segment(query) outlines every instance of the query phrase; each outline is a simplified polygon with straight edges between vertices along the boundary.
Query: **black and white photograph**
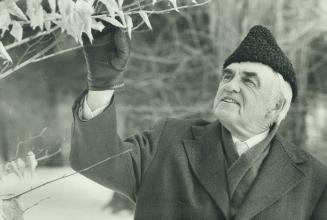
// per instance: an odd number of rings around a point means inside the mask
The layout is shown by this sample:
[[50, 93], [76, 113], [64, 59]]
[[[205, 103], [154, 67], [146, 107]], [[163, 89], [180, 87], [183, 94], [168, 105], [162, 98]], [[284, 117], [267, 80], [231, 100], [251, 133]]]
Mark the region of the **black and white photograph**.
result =
[[0, 0], [0, 220], [327, 220], [327, 0], [82, 0]]

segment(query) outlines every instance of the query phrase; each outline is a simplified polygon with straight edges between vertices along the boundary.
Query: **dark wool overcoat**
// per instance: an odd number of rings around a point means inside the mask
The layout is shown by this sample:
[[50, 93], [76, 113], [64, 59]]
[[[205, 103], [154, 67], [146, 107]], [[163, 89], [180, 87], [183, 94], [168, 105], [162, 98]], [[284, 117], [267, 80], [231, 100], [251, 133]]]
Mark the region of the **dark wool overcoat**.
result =
[[[225, 161], [219, 129], [219, 122], [210, 123], [202, 120], [191, 120], [169, 119], [161, 120], [151, 129], [123, 140], [116, 134], [116, 119], [114, 102], [99, 116], [87, 121], [80, 120], [78, 113], [81, 100], [77, 100], [73, 108], [74, 116], [72, 131], [72, 145], [70, 158], [73, 169], [80, 170], [106, 158], [120, 153], [128, 149], [133, 151], [107, 161], [81, 174], [100, 184], [127, 196], [136, 203], [135, 219], [140, 220], [219, 220], [230, 219], [229, 197], [227, 191]], [[233, 220], [320, 220], [327, 219], [327, 172], [324, 166], [305, 151], [283, 140], [280, 136], [276, 135], [272, 140], [269, 154], [261, 166], [259, 173], [236, 216]]]

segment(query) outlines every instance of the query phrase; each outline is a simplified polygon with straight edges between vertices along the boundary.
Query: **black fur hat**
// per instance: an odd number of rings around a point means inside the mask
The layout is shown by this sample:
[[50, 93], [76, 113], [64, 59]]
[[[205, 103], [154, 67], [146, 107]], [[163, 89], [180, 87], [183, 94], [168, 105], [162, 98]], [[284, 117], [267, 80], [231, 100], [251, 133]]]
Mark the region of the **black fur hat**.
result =
[[264, 64], [269, 66], [275, 71], [279, 73], [283, 76], [284, 80], [288, 82], [292, 89], [293, 96], [291, 101], [294, 101], [297, 95], [297, 84], [296, 79], [295, 72], [292, 65], [290, 61], [278, 45], [275, 39], [270, 31], [266, 28], [259, 25], [257, 25], [252, 27], [247, 35], [233, 53], [228, 57], [224, 63], [223, 68], [226, 68], [229, 64], [234, 63], [247, 62], [256, 62]]

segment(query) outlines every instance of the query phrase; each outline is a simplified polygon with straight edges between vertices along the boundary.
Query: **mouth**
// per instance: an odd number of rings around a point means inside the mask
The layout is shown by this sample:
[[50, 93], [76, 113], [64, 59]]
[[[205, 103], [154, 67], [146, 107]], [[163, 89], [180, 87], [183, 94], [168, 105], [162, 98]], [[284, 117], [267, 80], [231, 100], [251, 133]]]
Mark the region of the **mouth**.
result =
[[240, 103], [234, 99], [229, 97], [225, 97], [221, 99], [222, 102], [235, 104], [240, 105]]

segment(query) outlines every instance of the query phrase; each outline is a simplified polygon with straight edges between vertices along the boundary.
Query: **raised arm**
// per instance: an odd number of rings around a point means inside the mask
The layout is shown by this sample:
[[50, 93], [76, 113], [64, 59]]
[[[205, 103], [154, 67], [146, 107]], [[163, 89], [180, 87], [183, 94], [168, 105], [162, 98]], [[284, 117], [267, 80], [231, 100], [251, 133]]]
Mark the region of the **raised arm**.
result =
[[153, 158], [156, 152], [157, 146], [165, 123], [161, 122], [151, 130], [142, 133], [123, 140], [117, 135], [116, 118], [116, 112], [113, 98], [114, 90], [124, 85], [123, 80], [123, 73], [127, 66], [130, 51], [129, 48], [129, 43], [125, 33], [121, 30], [113, 27], [106, 27], [103, 31], [94, 35], [94, 40], [92, 44], [86, 39], [84, 39], [84, 54], [86, 59], [88, 72], [87, 77], [87, 82], [88, 88], [76, 101], [73, 107], [74, 120], [72, 128], [72, 136], [70, 160], [72, 168], [78, 171], [130, 149], [131, 152], [105, 162], [91, 169], [86, 172], [82, 172], [83, 175], [107, 187], [124, 194], [135, 201], [137, 193], [142, 177]]

